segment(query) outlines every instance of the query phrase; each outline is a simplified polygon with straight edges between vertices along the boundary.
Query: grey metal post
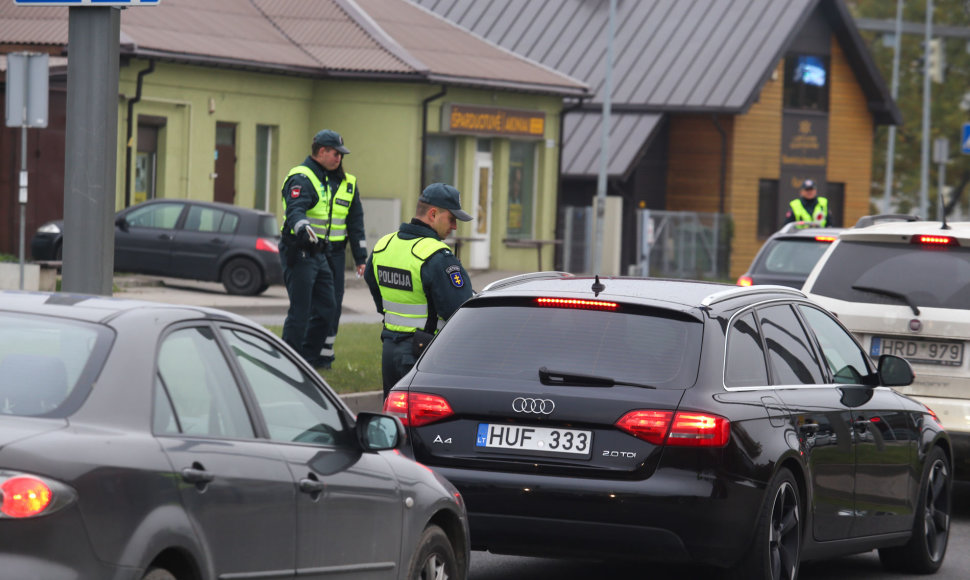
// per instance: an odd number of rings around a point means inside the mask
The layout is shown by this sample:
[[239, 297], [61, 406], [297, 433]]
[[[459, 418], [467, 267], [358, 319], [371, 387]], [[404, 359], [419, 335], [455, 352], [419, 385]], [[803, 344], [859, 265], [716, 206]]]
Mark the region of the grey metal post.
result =
[[20, 268], [19, 289], [24, 291], [25, 277], [25, 240], [26, 218], [27, 190], [27, 128], [26, 123], [21, 126], [21, 171], [19, 177], [20, 232], [19, 249], [19, 260]]
[[614, 18], [616, 0], [609, 0], [607, 51], [607, 67], [605, 73], [605, 89], [603, 101], [601, 150], [600, 169], [597, 184], [597, 200], [594, 247], [593, 252], [592, 273], [599, 274], [602, 266], [602, 253], [604, 245], [604, 232], [608, 155], [608, 145], [611, 111], [612, 78], [614, 33], [615, 29]]
[[929, 163], [930, 149], [930, 81], [929, 54], [932, 32], [933, 0], [927, 0], [924, 34], [923, 59], [923, 92], [922, 115], [922, 139], [921, 162], [920, 203], [920, 216], [923, 220], [928, 218]]
[[69, 7], [69, 40], [64, 207], [64, 232], [62, 278], [62, 291], [106, 295], [112, 295], [116, 180], [120, 25], [120, 9], [110, 7], [86, 7]]
[[[895, 143], [896, 139], [896, 125], [889, 125], [885, 183], [883, 205], [882, 212], [891, 213], [891, 202], [893, 187]], [[891, 97], [895, 101], [898, 95], [899, 75], [899, 69], [901, 46], [903, 0], [897, 0], [897, 8], [895, 25], [894, 50], [891, 85]]]
[[944, 194], [946, 168], [949, 158], [949, 142], [947, 138], [943, 137], [937, 137], [934, 142], [933, 160], [938, 164], [938, 201], [939, 217], [940, 221], [944, 220], [945, 211]]

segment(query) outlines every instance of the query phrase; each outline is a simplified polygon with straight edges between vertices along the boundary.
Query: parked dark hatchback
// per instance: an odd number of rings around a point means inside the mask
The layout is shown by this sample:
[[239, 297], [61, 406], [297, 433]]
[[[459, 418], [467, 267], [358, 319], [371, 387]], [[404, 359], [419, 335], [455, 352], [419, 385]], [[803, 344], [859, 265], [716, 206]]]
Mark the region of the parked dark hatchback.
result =
[[791, 223], [783, 227], [767, 239], [757, 253], [747, 271], [738, 278], [737, 285], [744, 286], [767, 284], [777, 284], [800, 289], [814, 266], [844, 228], [827, 228], [805, 227], [799, 228], [797, 223]]
[[[229, 294], [254, 295], [264, 292], [270, 285], [283, 283], [278, 248], [280, 229], [275, 216], [267, 212], [214, 202], [158, 199], [135, 205], [118, 212], [115, 221], [115, 271], [221, 282]], [[61, 260], [64, 222], [60, 220], [43, 224], [31, 239], [31, 253], [34, 260]]]
[[914, 374], [906, 360], [886, 354], [875, 363], [836, 319], [794, 289], [778, 286], [746, 287], [677, 280], [575, 277], [558, 273], [538, 273], [496, 282], [465, 303], [432, 341], [412, 371], [393, 388], [384, 408], [406, 423], [413, 457], [449, 478], [464, 495], [469, 513], [473, 549], [515, 554], [636, 559], [706, 564], [727, 568], [730, 576], [747, 580], [796, 578], [800, 561], [877, 549], [886, 567], [931, 573], [942, 564], [947, 543], [951, 505], [951, 450], [949, 438], [930, 409], [886, 387], [911, 383]]
[[218, 578], [367, 578], [395, 580], [465, 579], [468, 565], [467, 519], [460, 494], [445, 479], [401, 454], [405, 431], [397, 418], [375, 413], [353, 414], [310, 366], [278, 338], [246, 318], [211, 309], [57, 293], [0, 292], [0, 579], [211, 580]]

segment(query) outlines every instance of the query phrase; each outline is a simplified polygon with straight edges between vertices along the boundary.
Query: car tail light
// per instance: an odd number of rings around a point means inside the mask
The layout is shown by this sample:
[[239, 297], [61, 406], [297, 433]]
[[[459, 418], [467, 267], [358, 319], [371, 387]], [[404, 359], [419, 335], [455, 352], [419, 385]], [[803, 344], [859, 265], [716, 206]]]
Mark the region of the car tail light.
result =
[[747, 287], [753, 285], [753, 279], [749, 276], [743, 275], [738, 278], [737, 283], [738, 286]]
[[50, 514], [72, 503], [76, 497], [76, 492], [68, 486], [41, 476], [0, 470], [0, 519], [10, 518], [21, 519]]
[[616, 427], [638, 438], [657, 445], [697, 447], [720, 447], [726, 445], [729, 439], [730, 423], [727, 419], [716, 415], [694, 412], [679, 412], [652, 410], [635, 410], [627, 413], [615, 423]]
[[819, 235], [814, 237], [817, 242], [829, 243], [834, 242], [836, 238], [836, 236], [823, 235]]
[[911, 243], [915, 244], [931, 246], [959, 246], [957, 239], [949, 236], [935, 235], [916, 235], [911, 239]]
[[418, 427], [439, 421], [453, 415], [454, 412], [445, 398], [435, 395], [411, 392], [391, 392], [384, 404], [384, 412], [399, 418], [405, 426]]
[[566, 308], [576, 309], [616, 311], [619, 305], [614, 302], [596, 300], [578, 299], [571, 299], [544, 297], [536, 298], [536, 304], [543, 307]]
[[274, 240], [266, 238], [257, 238], [255, 249], [258, 251], [264, 251], [274, 253], [279, 253], [279, 249], [277, 244]]

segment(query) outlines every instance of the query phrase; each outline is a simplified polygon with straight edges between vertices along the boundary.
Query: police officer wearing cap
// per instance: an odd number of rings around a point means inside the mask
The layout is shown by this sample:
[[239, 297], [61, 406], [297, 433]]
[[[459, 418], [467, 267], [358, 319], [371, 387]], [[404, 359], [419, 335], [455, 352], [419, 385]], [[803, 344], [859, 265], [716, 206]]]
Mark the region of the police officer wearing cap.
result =
[[796, 223], [798, 228], [813, 227], [828, 227], [832, 220], [827, 198], [817, 195], [816, 185], [813, 180], [807, 179], [802, 184], [799, 197], [790, 201], [790, 207], [786, 214], [785, 224]]
[[344, 172], [342, 164], [343, 156], [350, 153], [338, 132], [326, 129], [315, 134], [311, 146], [311, 153], [302, 164], [291, 169], [284, 182], [282, 190], [285, 218], [279, 247], [285, 283], [290, 302], [281, 337], [302, 355], [309, 363], [318, 368], [330, 368], [334, 357], [333, 348], [339, 322], [344, 289], [345, 247], [350, 244], [358, 275], [362, 275], [367, 254], [362, 206], [355, 176]]
[[473, 292], [467, 272], [443, 240], [457, 227], [457, 220], [470, 221], [472, 217], [461, 209], [459, 190], [449, 185], [435, 182], [424, 189], [418, 200], [414, 218], [408, 223], [402, 223], [398, 231], [386, 235], [377, 242], [367, 262], [364, 276], [378, 311], [385, 317], [381, 337], [383, 345], [382, 358], [383, 389], [385, 400], [394, 384], [413, 367], [421, 348]]

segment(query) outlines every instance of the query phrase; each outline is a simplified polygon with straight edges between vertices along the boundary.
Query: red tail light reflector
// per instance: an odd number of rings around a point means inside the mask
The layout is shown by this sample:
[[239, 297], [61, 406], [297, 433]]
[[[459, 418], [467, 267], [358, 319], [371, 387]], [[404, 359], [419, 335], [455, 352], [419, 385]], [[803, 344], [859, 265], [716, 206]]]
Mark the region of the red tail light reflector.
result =
[[912, 243], [917, 244], [935, 246], [959, 246], [957, 239], [949, 236], [933, 235], [915, 235], [911, 240]]
[[696, 447], [721, 447], [728, 443], [730, 431], [730, 421], [720, 416], [693, 412], [678, 412], [651, 410], [636, 410], [627, 413], [615, 423], [616, 427], [652, 444], [660, 445]]
[[748, 287], [753, 285], [753, 279], [749, 276], [740, 276], [737, 281], [737, 286]]
[[831, 242], [835, 241], [836, 237], [837, 236], [830, 236], [818, 235], [820, 236], [815, 236], [815, 240], [819, 242], [831, 243]]
[[594, 300], [554, 298], [541, 297], [536, 299], [536, 304], [540, 306], [559, 308], [564, 308], [613, 311], [617, 310], [619, 305], [614, 302]]
[[257, 238], [255, 249], [258, 251], [265, 251], [273, 253], [279, 253], [279, 249], [277, 245], [274, 240], [269, 239], [265, 238]]
[[405, 426], [418, 427], [439, 421], [453, 415], [454, 412], [445, 398], [435, 395], [410, 392], [391, 392], [384, 405], [384, 412], [398, 417]]
[[27, 476], [17, 476], [3, 481], [0, 485], [0, 513], [6, 516], [14, 518], [25, 518], [40, 514], [50, 505], [53, 495], [52, 490], [42, 481], [36, 478]]

